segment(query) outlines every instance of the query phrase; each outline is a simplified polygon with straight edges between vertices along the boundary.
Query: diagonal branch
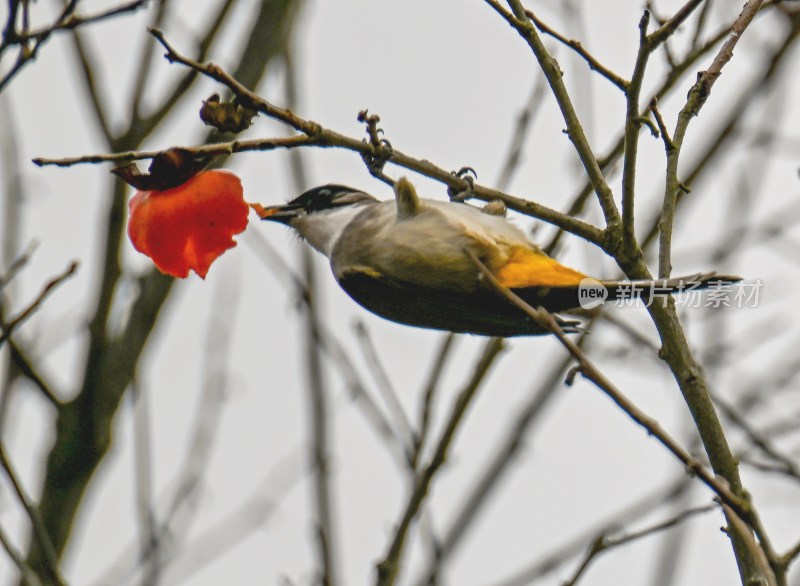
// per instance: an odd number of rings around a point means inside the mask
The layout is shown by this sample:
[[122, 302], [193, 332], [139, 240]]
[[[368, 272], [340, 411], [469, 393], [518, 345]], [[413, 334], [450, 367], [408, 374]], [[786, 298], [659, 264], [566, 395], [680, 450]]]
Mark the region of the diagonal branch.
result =
[[627, 91], [627, 87], [630, 82], [617, 74], [605, 66], [587, 50], [583, 46], [581, 42], [574, 39], [569, 39], [556, 31], [547, 25], [530, 10], [526, 10], [526, 14], [541, 32], [550, 36], [566, 46], [572, 49], [581, 57], [586, 61], [592, 71], [595, 71], [604, 77], [623, 92]]
[[32, 569], [26, 562], [24, 558], [19, 551], [17, 551], [4, 531], [0, 526], [0, 544], [19, 572], [22, 581], [28, 586], [41, 586], [42, 582]]
[[616, 537], [609, 537], [605, 534], [599, 535], [589, 548], [588, 552], [571, 578], [563, 583], [563, 586], [574, 586], [583, 575], [593, 561], [601, 554], [639, 540], [675, 527], [695, 516], [706, 513], [718, 507], [714, 504], [691, 508], [681, 512], [670, 518], [640, 530]]
[[41, 548], [44, 555], [44, 562], [42, 568], [56, 585], [61, 586], [65, 584], [58, 565], [58, 558], [51, 538], [43, 521], [38, 508], [34, 505], [22, 486], [17, 474], [7, 456], [4, 445], [0, 441], [0, 464], [10, 481], [19, 500], [26, 512], [31, 523], [33, 536]]
[[12, 335], [14, 330], [32, 315], [55, 289], [75, 273], [78, 267], [78, 263], [73, 260], [64, 272], [50, 280], [44, 287], [35, 300], [32, 302], [16, 316], [9, 321], [4, 323], [0, 323], [0, 347]]
[[530, 47], [550, 85], [567, 127], [565, 131], [572, 142], [597, 196], [604, 215], [607, 227], [613, 229], [620, 224], [620, 216], [610, 187], [605, 179], [575, 110], [563, 79], [563, 75], [559, 65], [546, 48], [528, 14], [519, 0], [508, 0], [514, 14], [509, 13], [494, 0], [486, 0], [520, 35]]
[[[14, 45], [19, 45], [19, 51], [15, 63], [0, 79], [0, 93], [23, 68], [27, 64], [36, 59], [40, 50], [53, 33], [60, 31], [76, 29], [83, 26], [93, 24], [123, 14], [137, 10], [143, 6], [147, 0], [137, 0], [111, 8], [96, 14], [87, 16], [74, 15], [74, 11], [77, 4], [77, 0], [72, 0], [64, 8], [60, 16], [53, 23], [46, 27], [30, 31], [24, 22], [22, 31], [16, 30], [16, 12], [18, 4], [10, 1], [10, 11], [0, 46], [0, 57], [7, 47]], [[28, 2], [24, 2], [23, 11], [27, 11]]]
[[678, 176], [678, 167], [682, 145], [691, 120], [699, 114], [723, 68], [732, 57], [733, 49], [743, 33], [760, 9], [765, 0], [748, 0], [742, 12], [732, 26], [728, 38], [717, 54], [708, 70], [702, 72], [694, 86], [690, 89], [686, 103], [680, 112], [670, 141], [666, 147], [667, 163], [664, 199], [659, 224], [660, 235], [659, 246], [659, 277], [668, 277], [671, 270], [671, 257], [672, 227], [678, 195], [682, 189]]
[[[167, 59], [184, 65], [225, 85], [243, 102], [260, 112], [286, 124], [304, 135], [287, 138], [264, 139], [259, 142], [243, 141], [213, 145], [206, 150], [201, 147], [188, 148], [190, 152], [201, 154], [228, 154], [245, 150], [269, 150], [275, 148], [291, 148], [303, 146], [313, 146], [327, 148], [344, 148], [368, 157], [375, 156], [374, 146], [368, 142], [353, 138], [328, 129], [313, 121], [300, 117], [290, 110], [276, 106], [252, 92], [216, 64], [201, 64], [182, 55], [169, 45], [160, 31], [152, 29], [152, 33], [167, 50]], [[552, 224], [595, 244], [600, 244], [604, 238], [603, 231], [593, 225], [537, 203], [530, 201], [485, 186], [474, 184], [470, 195], [485, 201], [501, 200], [511, 209]], [[393, 149], [390, 156], [390, 162], [441, 182], [459, 192], [464, 191], [467, 181], [425, 159], [415, 158]], [[35, 164], [67, 166], [80, 163], [144, 159], [154, 157], [157, 152], [127, 152], [116, 155], [95, 155], [65, 159], [35, 159]]]
[[484, 346], [483, 354], [476, 365], [471, 379], [458, 396], [445, 425], [429, 463], [418, 474], [392, 541], [384, 557], [377, 566], [378, 574], [376, 582], [377, 586], [390, 586], [395, 583], [400, 567], [400, 561], [411, 526], [429, 492], [433, 479], [446, 460], [448, 451], [464, 417], [475, 395], [504, 346], [503, 338], [490, 338]]
[[534, 308], [498, 281], [488, 268], [470, 251], [465, 249], [490, 285], [504, 298], [553, 334], [558, 340], [578, 362], [578, 372], [597, 386], [632, 419], [654, 437], [685, 466], [688, 471], [696, 476], [739, 515], [743, 519], [747, 521], [752, 519], [752, 512], [749, 504], [734, 493], [724, 479], [719, 479], [698, 460], [692, 456], [653, 419], [647, 415], [634, 404], [594, 365], [580, 347], [569, 338], [558, 324], [553, 315], [542, 308]]

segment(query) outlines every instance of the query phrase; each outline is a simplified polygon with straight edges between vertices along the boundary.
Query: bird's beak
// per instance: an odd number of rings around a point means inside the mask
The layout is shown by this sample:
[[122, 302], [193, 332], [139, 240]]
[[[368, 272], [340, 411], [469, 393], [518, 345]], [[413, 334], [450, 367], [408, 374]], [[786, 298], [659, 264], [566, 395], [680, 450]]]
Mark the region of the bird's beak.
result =
[[299, 216], [303, 211], [303, 206], [296, 204], [290, 203], [272, 206], [265, 206], [255, 203], [250, 203], [250, 207], [256, 212], [260, 219], [265, 220], [273, 221], [289, 225], [291, 221]]

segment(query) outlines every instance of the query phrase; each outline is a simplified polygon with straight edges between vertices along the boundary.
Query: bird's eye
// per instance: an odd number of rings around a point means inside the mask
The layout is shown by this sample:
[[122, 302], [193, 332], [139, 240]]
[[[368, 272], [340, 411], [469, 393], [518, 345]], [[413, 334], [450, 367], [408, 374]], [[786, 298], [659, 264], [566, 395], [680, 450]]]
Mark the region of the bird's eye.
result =
[[333, 192], [328, 189], [322, 189], [317, 192], [311, 197], [308, 200], [305, 207], [308, 212], [318, 211], [330, 208], [333, 196]]
[[351, 202], [348, 196], [355, 192], [351, 189], [337, 186], [325, 186], [312, 189], [302, 194], [290, 203], [303, 209], [308, 214], [326, 210], [339, 206], [346, 205]]

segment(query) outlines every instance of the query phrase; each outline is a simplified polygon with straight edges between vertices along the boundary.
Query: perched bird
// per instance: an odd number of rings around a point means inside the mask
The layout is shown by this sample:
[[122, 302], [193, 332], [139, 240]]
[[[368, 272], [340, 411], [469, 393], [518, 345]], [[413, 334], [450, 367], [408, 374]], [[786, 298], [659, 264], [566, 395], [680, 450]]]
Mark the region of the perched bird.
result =
[[[545, 329], [502, 296], [485, 278], [476, 258], [495, 276], [496, 280], [530, 304], [555, 313], [587, 306], [579, 296], [593, 287], [607, 301], [624, 295], [641, 296], [649, 290], [664, 293], [685, 288], [702, 288], [718, 282], [733, 282], [738, 278], [706, 274], [683, 278], [646, 282], [595, 281], [547, 256], [505, 217], [505, 206], [498, 201], [481, 208], [463, 203], [445, 202], [419, 198], [411, 182], [402, 177], [395, 183], [395, 200], [381, 201], [357, 189], [333, 184], [312, 188], [286, 204], [256, 209], [262, 219], [289, 225], [314, 248], [328, 257], [336, 280], [345, 292], [366, 309], [386, 319], [413, 326], [480, 335], [505, 336], [545, 334]], [[568, 332], [577, 322], [559, 321]]]

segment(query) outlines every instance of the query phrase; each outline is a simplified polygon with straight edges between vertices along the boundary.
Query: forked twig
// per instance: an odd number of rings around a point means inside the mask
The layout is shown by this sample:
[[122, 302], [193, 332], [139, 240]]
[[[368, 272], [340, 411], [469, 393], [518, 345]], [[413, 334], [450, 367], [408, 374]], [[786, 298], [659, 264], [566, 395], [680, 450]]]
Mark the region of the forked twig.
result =
[[565, 333], [552, 314], [542, 308], [533, 308], [521, 298], [499, 282], [491, 272], [472, 251], [465, 249], [467, 254], [475, 264], [492, 288], [541, 326], [554, 335], [578, 362], [578, 372], [592, 382], [611, 399], [632, 419], [654, 437], [685, 466], [690, 473], [694, 474], [740, 517], [748, 523], [752, 517], [750, 505], [732, 492], [725, 481], [716, 477], [698, 460], [681, 447], [679, 443], [666, 432], [657, 421], [647, 415], [637, 407], [608, 379], [599, 370], [586, 355]]
[[74, 274], [78, 267], [77, 261], [72, 261], [64, 272], [51, 279], [44, 287], [35, 300], [17, 315], [6, 323], [0, 323], [0, 330], [3, 330], [0, 334], [0, 346], [13, 334], [14, 330], [33, 314], [42, 304], [52, 291]]

